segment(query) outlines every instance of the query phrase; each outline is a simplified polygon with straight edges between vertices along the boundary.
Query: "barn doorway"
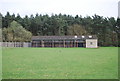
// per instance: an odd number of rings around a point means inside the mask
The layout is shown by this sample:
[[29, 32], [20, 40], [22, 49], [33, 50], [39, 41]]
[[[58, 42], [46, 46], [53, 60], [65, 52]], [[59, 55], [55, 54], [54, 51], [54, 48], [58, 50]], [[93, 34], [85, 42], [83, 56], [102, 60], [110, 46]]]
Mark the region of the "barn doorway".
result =
[[84, 47], [84, 44], [82, 43], [78, 43], [78, 47]]
[[85, 47], [85, 41], [83, 40], [79, 40], [78, 45], [78, 47]]

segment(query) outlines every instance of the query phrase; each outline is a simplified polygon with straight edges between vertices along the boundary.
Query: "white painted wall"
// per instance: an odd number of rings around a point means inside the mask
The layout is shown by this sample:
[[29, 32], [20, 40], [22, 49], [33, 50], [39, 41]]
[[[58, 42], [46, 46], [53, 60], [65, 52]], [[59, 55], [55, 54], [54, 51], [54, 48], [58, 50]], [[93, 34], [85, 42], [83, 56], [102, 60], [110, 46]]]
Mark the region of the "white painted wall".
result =
[[97, 39], [86, 39], [86, 48], [97, 48], [98, 46], [98, 44], [97, 41], [98, 43]]

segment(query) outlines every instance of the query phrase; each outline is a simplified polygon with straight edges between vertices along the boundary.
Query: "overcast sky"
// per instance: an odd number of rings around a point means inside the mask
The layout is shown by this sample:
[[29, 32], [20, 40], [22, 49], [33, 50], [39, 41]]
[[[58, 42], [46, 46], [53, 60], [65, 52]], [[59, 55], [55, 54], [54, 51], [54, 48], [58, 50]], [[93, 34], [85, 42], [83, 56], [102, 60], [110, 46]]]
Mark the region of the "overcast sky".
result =
[[95, 14], [106, 17], [113, 17], [117, 18], [118, 12], [118, 1], [120, 0], [0, 0], [0, 6], [1, 12], [4, 16], [8, 10], [10, 13], [11, 14], [15, 13], [15, 14], [19, 13], [23, 18], [26, 15], [31, 15], [31, 14], [35, 15], [36, 13], [43, 14], [50, 14], [48, 15], [55, 14], [60, 14], [58, 13], [73, 15], [73, 16], [78, 15], [82, 15], [83, 17], [89, 15], [87, 16], [91, 16]]

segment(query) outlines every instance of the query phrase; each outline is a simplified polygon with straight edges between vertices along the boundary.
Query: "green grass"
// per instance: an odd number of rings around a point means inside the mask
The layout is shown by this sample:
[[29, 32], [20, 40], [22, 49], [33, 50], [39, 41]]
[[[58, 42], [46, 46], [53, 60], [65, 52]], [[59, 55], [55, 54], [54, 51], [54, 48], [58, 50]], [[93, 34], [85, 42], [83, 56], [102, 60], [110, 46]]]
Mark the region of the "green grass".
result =
[[81, 48], [3, 48], [3, 79], [117, 79], [118, 77], [118, 48], [116, 47], [102, 47], [97, 49]]

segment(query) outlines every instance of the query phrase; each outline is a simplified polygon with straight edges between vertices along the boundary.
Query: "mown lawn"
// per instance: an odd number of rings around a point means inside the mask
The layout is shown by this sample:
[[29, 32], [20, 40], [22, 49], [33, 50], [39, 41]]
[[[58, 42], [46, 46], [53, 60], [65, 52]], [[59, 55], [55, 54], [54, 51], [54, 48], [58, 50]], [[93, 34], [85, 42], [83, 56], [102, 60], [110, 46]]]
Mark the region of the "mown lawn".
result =
[[101, 47], [96, 49], [84, 48], [3, 48], [3, 56], [2, 54], [3, 62], [3, 79], [117, 79], [118, 77], [118, 48], [116, 47]]

